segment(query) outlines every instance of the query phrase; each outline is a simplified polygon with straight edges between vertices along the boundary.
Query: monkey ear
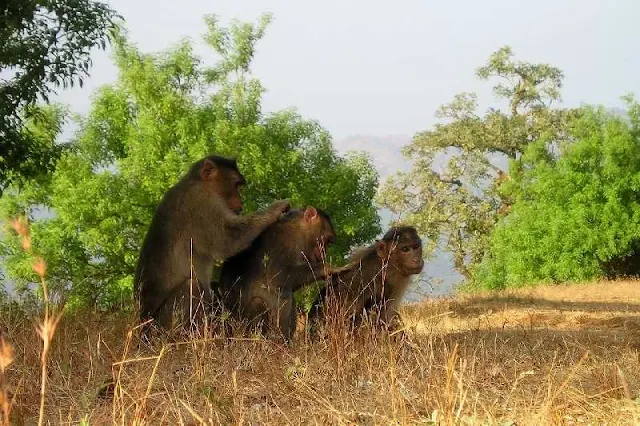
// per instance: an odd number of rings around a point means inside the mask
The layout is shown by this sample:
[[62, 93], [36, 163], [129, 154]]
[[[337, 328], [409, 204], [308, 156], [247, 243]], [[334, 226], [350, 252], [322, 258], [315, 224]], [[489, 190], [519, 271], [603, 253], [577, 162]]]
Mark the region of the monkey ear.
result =
[[217, 175], [218, 171], [218, 169], [214, 162], [210, 160], [206, 159], [200, 171], [200, 175], [203, 180], [211, 180]]
[[316, 219], [318, 215], [317, 211], [314, 207], [310, 206], [309, 206], [305, 209], [304, 213], [304, 217], [305, 221], [311, 221]]
[[388, 253], [388, 247], [386, 242], [384, 241], [379, 240], [377, 241], [376, 242], [376, 252], [378, 256], [379, 257], [383, 259], [387, 257]]

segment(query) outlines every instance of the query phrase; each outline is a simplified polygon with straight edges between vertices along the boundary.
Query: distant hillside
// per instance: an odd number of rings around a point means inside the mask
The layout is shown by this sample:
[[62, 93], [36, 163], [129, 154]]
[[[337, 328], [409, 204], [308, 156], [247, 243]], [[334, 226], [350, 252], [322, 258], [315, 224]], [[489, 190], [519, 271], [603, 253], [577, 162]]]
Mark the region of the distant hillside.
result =
[[354, 135], [335, 142], [335, 146], [339, 153], [343, 154], [349, 151], [364, 151], [368, 153], [373, 157], [374, 163], [381, 176], [382, 180], [399, 171], [406, 171], [410, 170], [410, 163], [403, 156], [401, 152], [402, 147], [410, 143], [412, 138], [406, 135], [390, 135], [382, 137], [371, 135]]

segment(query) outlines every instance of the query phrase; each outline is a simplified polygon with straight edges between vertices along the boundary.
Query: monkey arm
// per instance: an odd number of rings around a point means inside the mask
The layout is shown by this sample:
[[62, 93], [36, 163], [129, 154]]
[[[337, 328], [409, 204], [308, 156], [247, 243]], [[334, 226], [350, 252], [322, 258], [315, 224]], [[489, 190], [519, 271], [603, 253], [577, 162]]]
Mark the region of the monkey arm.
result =
[[380, 309], [379, 314], [379, 318], [382, 323], [386, 326], [389, 331], [396, 331], [402, 327], [402, 320], [398, 310], [399, 309], [399, 305], [398, 301], [394, 300], [387, 300]]
[[328, 275], [329, 269], [327, 265], [323, 263], [312, 264], [304, 262], [299, 262], [291, 267], [289, 275], [288, 286], [287, 286], [292, 292], [306, 286], [312, 282], [321, 279], [323, 279]]
[[327, 275], [334, 275], [338, 276], [343, 273], [354, 270], [355, 268], [359, 268], [361, 266], [358, 264], [347, 264], [340, 267], [337, 267], [329, 268], [329, 271]]
[[248, 248], [255, 239], [270, 225], [276, 222], [283, 209], [283, 203], [275, 203], [269, 209], [257, 212], [247, 216], [236, 215], [229, 211], [225, 216], [225, 228], [226, 234], [224, 243], [216, 253], [219, 258], [227, 259]]

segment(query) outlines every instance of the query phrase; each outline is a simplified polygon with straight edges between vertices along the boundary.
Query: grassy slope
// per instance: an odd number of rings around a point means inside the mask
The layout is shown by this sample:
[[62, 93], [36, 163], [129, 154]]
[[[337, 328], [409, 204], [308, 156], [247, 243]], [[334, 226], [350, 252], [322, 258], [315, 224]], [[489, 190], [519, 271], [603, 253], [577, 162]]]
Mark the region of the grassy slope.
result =
[[[428, 423], [430, 419], [447, 424], [565, 424], [640, 424], [640, 296], [640, 282], [624, 281], [568, 287], [543, 287], [535, 289], [430, 301], [405, 307], [405, 321], [410, 328], [404, 338], [393, 340], [365, 329], [355, 336], [336, 326], [329, 328], [312, 344], [302, 332], [291, 349], [269, 340], [216, 338], [204, 341], [192, 340], [179, 345], [141, 349], [126, 335], [135, 323], [131, 317], [86, 315], [73, 320], [66, 318], [58, 328], [50, 357], [46, 407], [49, 424], [69, 424], [85, 418], [92, 424], [252, 424], [353, 424]], [[7, 386], [14, 396], [13, 420], [34, 425], [39, 407], [39, 341], [32, 321], [17, 312], [0, 311], [0, 323], [5, 337], [15, 348], [15, 360], [6, 373]], [[114, 377], [118, 379], [116, 386], [103, 386]], [[125, 364], [112, 366], [123, 359]]]

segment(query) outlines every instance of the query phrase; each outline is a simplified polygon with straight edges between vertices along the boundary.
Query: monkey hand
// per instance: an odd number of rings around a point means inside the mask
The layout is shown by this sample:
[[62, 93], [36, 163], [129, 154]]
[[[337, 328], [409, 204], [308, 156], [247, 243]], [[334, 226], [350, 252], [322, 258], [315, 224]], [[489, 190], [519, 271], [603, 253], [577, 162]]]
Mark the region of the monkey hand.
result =
[[349, 264], [338, 267], [333, 267], [329, 269], [328, 274], [329, 275], [337, 275], [343, 272], [353, 269], [353, 265]]
[[323, 263], [320, 278], [325, 279], [327, 279], [333, 276], [339, 275], [339, 273], [349, 269], [343, 267], [337, 268], [339, 267], [332, 267], [325, 263]]
[[275, 202], [271, 205], [269, 209], [275, 216], [277, 218], [282, 214], [287, 213], [290, 209], [290, 201], [287, 199], [283, 200], [279, 200]]

